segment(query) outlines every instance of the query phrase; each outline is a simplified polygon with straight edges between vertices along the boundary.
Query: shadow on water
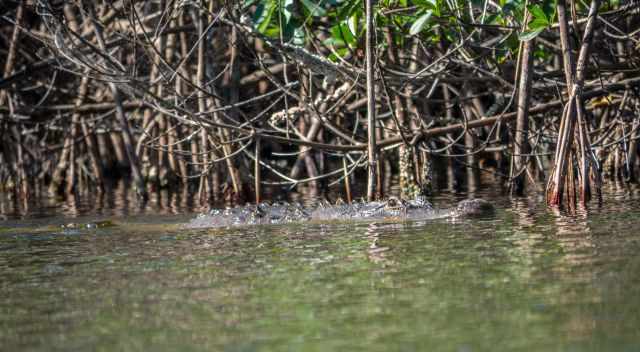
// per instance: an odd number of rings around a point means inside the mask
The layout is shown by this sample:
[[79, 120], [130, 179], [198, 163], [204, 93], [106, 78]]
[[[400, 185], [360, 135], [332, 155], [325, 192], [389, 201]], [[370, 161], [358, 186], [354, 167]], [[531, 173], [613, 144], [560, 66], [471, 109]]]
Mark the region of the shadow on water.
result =
[[[399, 223], [331, 223], [188, 230], [181, 227], [194, 209], [182, 195], [160, 195], [142, 206], [130, 198], [105, 194], [105, 200], [79, 201], [75, 205], [52, 204], [0, 223], [0, 346], [8, 350], [217, 350], [232, 351], [423, 350], [468, 351], [520, 350], [533, 351], [562, 350], [575, 351], [640, 350], [640, 278], [640, 236], [640, 193], [636, 187], [608, 187], [603, 205], [573, 214], [548, 210], [539, 196], [512, 198], [482, 190], [475, 195], [492, 201], [498, 210], [494, 217]], [[441, 193], [433, 201], [440, 207], [451, 206], [468, 195]], [[60, 226], [106, 218], [113, 221], [102, 226]]]

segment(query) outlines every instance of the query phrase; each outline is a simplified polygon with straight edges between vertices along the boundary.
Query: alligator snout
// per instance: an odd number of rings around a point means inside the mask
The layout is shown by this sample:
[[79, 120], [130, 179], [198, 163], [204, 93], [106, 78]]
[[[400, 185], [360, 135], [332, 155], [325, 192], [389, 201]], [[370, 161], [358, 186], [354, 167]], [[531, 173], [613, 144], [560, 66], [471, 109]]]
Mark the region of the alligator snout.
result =
[[459, 202], [456, 208], [457, 215], [462, 216], [486, 216], [491, 215], [495, 213], [495, 209], [493, 205], [489, 202], [485, 200], [481, 199], [470, 199]]

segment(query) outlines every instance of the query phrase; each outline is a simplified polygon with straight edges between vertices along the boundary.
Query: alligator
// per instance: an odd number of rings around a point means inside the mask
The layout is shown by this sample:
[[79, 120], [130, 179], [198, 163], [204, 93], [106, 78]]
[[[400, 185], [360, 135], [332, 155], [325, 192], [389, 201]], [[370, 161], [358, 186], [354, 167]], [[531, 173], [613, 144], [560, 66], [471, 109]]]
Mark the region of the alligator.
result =
[[384, 201], [362, 202], [356, 202], [352, 204], [340, 203], [333, 205], [322, 203], [315, 207], [308, 208], [296, 203], [279, 202], [271, 204], [263, 203], [224, 209], [214, 209], [206, 213], [198, 215], [187, 224], [186, 228], [199, 228], [222, 227], [310, 222], [353, 221], [415, 221], [445, 218], [470, 217], [489, 215], [494, 212], [493, 204], [481, 199], [470, 199], [459, 202], [456, 207], [449, 209], [435, 209], [427, 199], [420, 196], [410, 200], [404, 200], [392, 197]]

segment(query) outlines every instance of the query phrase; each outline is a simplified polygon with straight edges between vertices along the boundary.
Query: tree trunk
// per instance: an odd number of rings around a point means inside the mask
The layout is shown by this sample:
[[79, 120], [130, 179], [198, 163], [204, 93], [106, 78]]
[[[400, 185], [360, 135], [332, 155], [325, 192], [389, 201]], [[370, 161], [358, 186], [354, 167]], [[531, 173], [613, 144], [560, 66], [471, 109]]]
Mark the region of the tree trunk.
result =
[[377, 161], [376, 129], [375, 90], [374, 74], [375, 64], [375, 36], [373, 0], [365, 0], [366, 20], [366, 61], [367, 113], [368, 143], [368, 172], [367, 199], [372, 202], [375, 197], [377, 179], [376, 175], [378, 159]]
[[[557, 6], [566, 80], [568, 88], [569, 97], [564, 110], [560, 126], [554, 166], [547, 187], [547, 203], [551, 206], [559, 206], [562, 202], [564, 189], [568, 184], [572, 189], [567, 189], [569, 205], [572, 206], [575, 191], [580, 194], [580, 202], [583, 206], [590, 198], [590, 184], [592, 176], [589, 171], [593, 168], [593, 179], [598, 195], [600, 194], [600, 175], [593, 161], [588, 133], [589, 126], [586, 121], [582, 100], [582, 90], [591, 41], [593, 36], [599, 0], [592, 1], [579, 55], [578, 61], [574, 67], [569, 43], [568, 24], [565, 12], [565, 0], [559, 0]], [[573, 170], [575, 160], [579, 169], [577, 173]], [[579, 183], [576, 190], [575, 184], [576, 178]]]
[[[130, 166], [130, 168], [136, 187], [136, 193], [143, 198], [147, 199], [147, 194], [144, 181], [140, 169], [140, 163], [138, 157], [135, 153], [134, 147], [135, 143], [123, 107], [121, 94], [117, 86], [112, 81], [108, 85], [113, 96], [116, 110], [116, 115], [121, 126], [124, 146]], [[106, 47], [103, 36], [101, 26], [97, 21], [93, 4], [89, 3], [87, 7], [93, 25], [93, 29], [100, 48], [106, 51]]]
[[528, 140], [529, 118], [529, 110], [531, 90], [531, 76], [533, 57], [534, 39], [522, 42], [521, 63], [521, 68], [519, 76], [516, 127], [513, 154], [514, 152], [514, 163], [512, 175], [512, 180], [514, 189], [517, 194], [522, 194], [525, 187], [525, 182], [528, 170], [528, 155], [530, 148]]

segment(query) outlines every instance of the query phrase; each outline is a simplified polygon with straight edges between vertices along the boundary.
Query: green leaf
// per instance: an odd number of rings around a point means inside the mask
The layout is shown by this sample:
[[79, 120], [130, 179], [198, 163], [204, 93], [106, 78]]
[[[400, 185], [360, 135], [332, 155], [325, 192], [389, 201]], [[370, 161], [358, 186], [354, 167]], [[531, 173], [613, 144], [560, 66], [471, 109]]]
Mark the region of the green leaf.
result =
[[251, 6], [257, 2], [259, 0], [245, 0], [242, 6], [243, 9], [245, 9]]
[[532, 29], [546, 28], [549, 26], [549, 22], [543, 19], [535, 18], [534, 20], [529, 23], [528, 28], [534, 30]]
[[271, 38], [275, 38], [279, 37], [280, 33], [280, 28], [279, 28], [276, 26], [268, 26], [262, 33], [266, 36]]
[[291, 18], [295, 7], [294, 2], [294, 0], [284, 0], [282, 5], [282, 11], [285, 18], [285, 23], [289, 23], [289, 22]]
[[342, 39], [334, 37], [329, 37], [323, 41], [323, 44], [327, 46], [341, 47], [342, 48], [346, 47], [346, 44]]
[[[334, 51], [341, 57], [344, 57], [349, 54], [349, 50], [346, 48], [339, 48]], [[337, 62], [339, 61], [337, 56], [333, 53], [331, 53], [327, 58], [333, 62]]]
[[305, 32], [303, 26], [299, 26], [294, 29], [292, 44], [299, 46], [304, 46], [305, 42]]
[[418, 6], [422, 7], [426, 7], [433, 8], [437, 7], [437, 0], [414, 0], [413, 3]]
[[264, 34], [269, 26], [272, 17], [277, 5], [276, 2], [278, 0], [271, 0], [269, 1], [265, 1], [260, 3], [257, 7], [253, 17], [254, 27], [257, 31]]
[[352, 16], [357, 13], [359, 17], [362, 17], [363, 8], [362, 0], [352, 0], [347, 2], [339, 8], [336, 15], [337, 19], [341, 20]]
[[348, 28], [351, 33], [354, 37], [358, 37], [358, 29], [359, 19], [357, 13], [354, 13], [353, 15], [349, 17], [347, 24], [348, 24]]
[[533, 39], [539, 35], [545, 28], [536, 28], [538, 29], [524, 31], [518, 35], [519, 40], [522, 41], [528, 41]]
[[336, 46], [343, 46], [347, 44], [352, 47], [357, 46], [357, 39], [353, 36], [346, 23], [342, 23], [331, 27], [332, 40], [327, 42]]
[[519, 22], [522, 22], [523, 16], [524, 5], [521, 0], [507, 0], [502, 7], [502, 12], [507, 15], [511, 16]]
[[432, 11], [435, 15], [439, 17], [441, 14], [441, 7], [438, 0], [415, 0], [412, 2], [420, 8]]
[[542, 21], [546, 21], [546, 23], [549, 23], [549, 19], [543, 10], [539, 5], [532, 5], [528, 6], [528, 8], [531, 13], [536, 20]]
[[325, 16], [326, 15], [326, 11], [323, 6], [323, 2], [322, 0], [318, 0], [318, 1], [319, 2], [315, 3], [311, 0], [301, 0], [301, 1], [308, 10], [312, 16], [317, 17]]
[[502, 18], [501, 14], [495, 13], [490, 15], [489, 15], [485, 21], [485, 24], [495, 24], [502, 20]]
[[429, 10], [423, 15], [416, 20], [413, 24], [410, 29], [410, 34], [413, 35], [420, 33], [432, 15], [432, 11]]
[[553, 23], [555, 20], [557, 8], [557, 0], [544, 0], [542, 4], [543, 13], [544, 12], [549, 23]]

